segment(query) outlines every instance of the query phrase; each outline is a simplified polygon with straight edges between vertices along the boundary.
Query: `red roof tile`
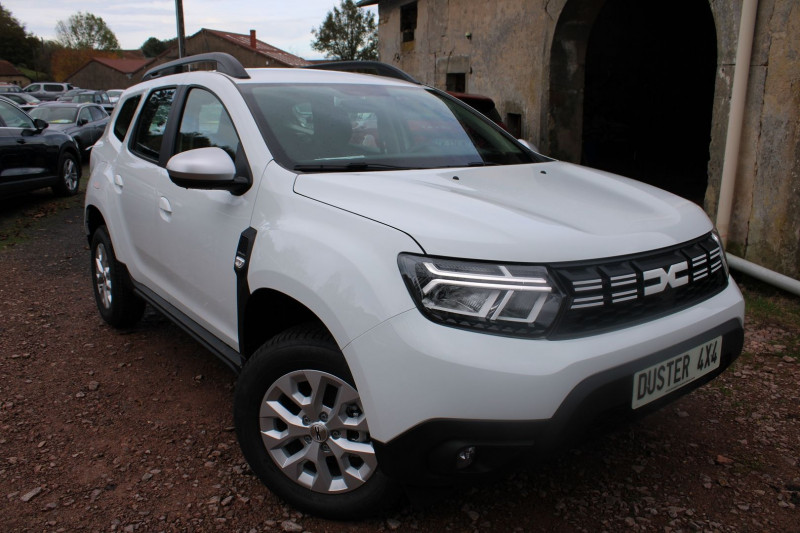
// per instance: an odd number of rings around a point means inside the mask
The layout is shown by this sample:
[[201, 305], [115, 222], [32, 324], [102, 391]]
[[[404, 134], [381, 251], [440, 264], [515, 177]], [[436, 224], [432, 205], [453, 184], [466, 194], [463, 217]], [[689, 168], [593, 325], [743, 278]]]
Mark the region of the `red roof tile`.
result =
[[[310, 63], [304, 59], [282, 50], [256, 39], [256, 52], [289, 66], [296, 67], [306, 66]], [[251, 50], [250, 42], [250, 34], [247, 35], [208, 29], [202, 30], [232, 42], [244, 48]]]

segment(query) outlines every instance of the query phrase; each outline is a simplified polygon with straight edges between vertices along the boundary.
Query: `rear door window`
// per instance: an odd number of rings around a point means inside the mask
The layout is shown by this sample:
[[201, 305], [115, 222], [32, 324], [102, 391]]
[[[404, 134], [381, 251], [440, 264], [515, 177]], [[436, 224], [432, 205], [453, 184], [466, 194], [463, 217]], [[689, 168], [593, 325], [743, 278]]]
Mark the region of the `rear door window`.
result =
[[153, 91], [148, 97], [140, 113], [131, 147], [132, 151], [138, 155], [153, 162], [158, 162], [169, 115], [176, 91], [175, 88], [166, 88]]

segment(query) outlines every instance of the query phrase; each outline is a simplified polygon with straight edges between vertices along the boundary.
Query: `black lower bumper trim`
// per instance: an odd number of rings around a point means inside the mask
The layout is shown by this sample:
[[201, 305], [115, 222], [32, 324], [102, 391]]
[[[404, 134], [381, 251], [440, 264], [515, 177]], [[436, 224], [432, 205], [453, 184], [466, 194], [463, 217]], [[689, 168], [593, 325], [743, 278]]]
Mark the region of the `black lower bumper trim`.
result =
[[[437, 485], [474, 477], [501, 470], [520, 461], [529, 462], [568, 443], [577, 441], [583, 436], [656, 410], [708, 382], [721, 373], [740, 355], [743, 344], [743, 329], [738, 320], [731, 320], [703, 334], [635, 361], [589, 377], [573, 389], [551, 419], [527, 421], [494, 421], [441, 419], [424, 422], [387, 443], [374, 442], [379, 465], [386, 475], [405, 483], [419, 485]], [[634, 373], [688, 350], [718, 336], [723, 336], [720, 368], [685, 386], [635, 411], [631, 407]], [[459, 451], [473, 445], [477, 451], [475, 461], [464, 468], [459, 468], [456, 457]]]

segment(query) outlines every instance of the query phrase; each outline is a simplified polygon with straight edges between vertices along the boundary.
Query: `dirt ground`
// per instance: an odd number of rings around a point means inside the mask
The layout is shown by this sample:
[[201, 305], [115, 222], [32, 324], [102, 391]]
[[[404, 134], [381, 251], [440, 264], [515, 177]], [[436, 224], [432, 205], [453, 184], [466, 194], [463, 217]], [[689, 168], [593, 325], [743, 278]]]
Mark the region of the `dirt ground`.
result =
[[95, 309], [89, 274], [89, 250], [82, 232], [81, 197], [56, 201], [47, 190], [0, 202], [0, 330], [0, 529], [5, 532], [156, 531], [296, 532], [447, 531], [742, 531], [800, 531], [800, 302], [746, 282], [745, 291], [756, 303], [748, 315], [745, 354], [719, 379], [649, 417], [541, 462], [538, 467], [478, 486], [457, 488], [424, 508], [406, 506], [387, 516], [356, 523], [329, 522], [297, 513], [273, 496], [250, 472], [238, 448], [232, 426], [233, 373], [200, 346], [153, 311], [132, 331], [118, 332], [105, 325]]

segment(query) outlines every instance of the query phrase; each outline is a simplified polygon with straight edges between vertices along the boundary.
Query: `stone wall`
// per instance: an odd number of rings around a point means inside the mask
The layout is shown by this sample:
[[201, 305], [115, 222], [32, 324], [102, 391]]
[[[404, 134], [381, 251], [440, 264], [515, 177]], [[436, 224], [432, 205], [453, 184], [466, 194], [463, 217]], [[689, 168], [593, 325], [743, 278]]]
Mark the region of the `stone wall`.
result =
[[[418, 0], [417, 25], [414, 42], [403, 42], [400, 30], [400, 10], [409, 0], [380, 0], [379, 5], [379, 51], [382, 60], [402, 68], [424, 83], [445, 88], [447, 72], [466, 74], [466, 91], [492, 96], [503, 119], [507, 113], [522, 114], [522, 136], [546, 152], [564, 160], [579, 161], [581, 146], [584, 59], [591, 26], [607, 0]], [[746, 109], [728, 248], [734, 254], [796, 278], [800, 278], [800, 81], [800, 3], [795, 0], [759, 0]], [[728, 123], [728, 118], [742, 0], [708, 0], [717, 34], [717, 72], [713, 106], [707, 188], [704, 206], [712, 219], [716, 214]], [[670, 156], [680, 157], [679, 141]], [[680, 27], [676, 27], [676, 38], [680, 38]]]

